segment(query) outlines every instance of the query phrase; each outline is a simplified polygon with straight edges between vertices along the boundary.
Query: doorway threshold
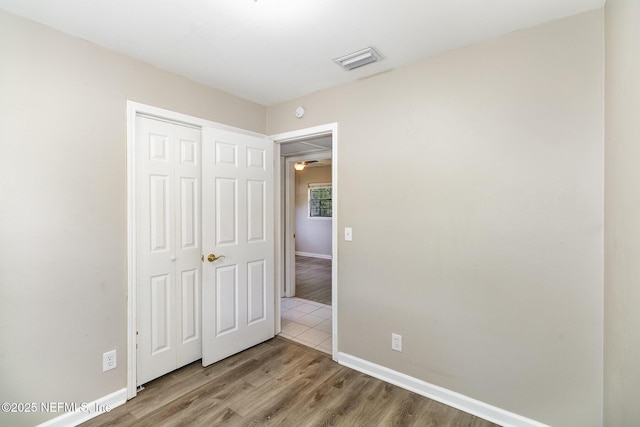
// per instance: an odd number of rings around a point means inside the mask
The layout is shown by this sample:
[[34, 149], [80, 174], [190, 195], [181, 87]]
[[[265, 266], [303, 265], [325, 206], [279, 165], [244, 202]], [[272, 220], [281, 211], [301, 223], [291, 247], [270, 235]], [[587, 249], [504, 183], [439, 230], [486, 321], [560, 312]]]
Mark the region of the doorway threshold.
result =
[[281, 299], [281, 307], [282, 329], [280, 336], [318, 350], [331, 355], [332, 351], [332, 306], [316, 302], [293, 297], [289, 298], [285, 297]]

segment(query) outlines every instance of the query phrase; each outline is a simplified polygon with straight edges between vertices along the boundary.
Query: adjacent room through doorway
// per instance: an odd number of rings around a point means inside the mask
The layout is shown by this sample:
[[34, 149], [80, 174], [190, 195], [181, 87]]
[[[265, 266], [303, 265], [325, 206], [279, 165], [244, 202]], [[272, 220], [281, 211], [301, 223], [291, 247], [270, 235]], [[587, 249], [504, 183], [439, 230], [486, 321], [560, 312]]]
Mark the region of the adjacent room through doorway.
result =
[[287, 159], [284, 163], [290, 178], [284, 181], [292, 188], [285, 192], [289, 209], [289, 232], [294, 235], [289, 250], [289, 262], [286, 266], [289, 282], [281, 302], [281, 336], [330, 354], [332, 350], [332, 225], [333, 216], [332, 205], [332, 178], [331, 135], [319, 138], [282, 144], [280, 153]]

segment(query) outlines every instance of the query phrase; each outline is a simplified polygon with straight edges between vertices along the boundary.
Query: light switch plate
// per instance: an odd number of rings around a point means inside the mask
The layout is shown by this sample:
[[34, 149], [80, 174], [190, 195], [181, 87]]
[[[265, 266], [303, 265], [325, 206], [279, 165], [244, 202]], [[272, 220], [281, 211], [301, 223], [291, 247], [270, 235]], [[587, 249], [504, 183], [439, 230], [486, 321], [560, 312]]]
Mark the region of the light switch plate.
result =
[[350, 227], [345, 227], [345, 241], [352, 241], [352, 228]]

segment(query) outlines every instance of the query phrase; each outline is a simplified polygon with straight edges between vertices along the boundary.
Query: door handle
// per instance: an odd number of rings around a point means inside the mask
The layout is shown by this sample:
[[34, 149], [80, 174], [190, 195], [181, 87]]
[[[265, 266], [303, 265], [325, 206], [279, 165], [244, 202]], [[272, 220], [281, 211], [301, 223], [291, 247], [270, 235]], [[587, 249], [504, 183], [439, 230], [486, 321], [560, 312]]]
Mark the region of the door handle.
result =
[[[223, 255], [217, 256], [213, 254], [209, 254], [208, 256], [207, 254], [207, 259], [209, 262], [213, 262], [217, 260], [226, 257]], [[202, 255], [202, 260], [204, 263], [204, 255]]]

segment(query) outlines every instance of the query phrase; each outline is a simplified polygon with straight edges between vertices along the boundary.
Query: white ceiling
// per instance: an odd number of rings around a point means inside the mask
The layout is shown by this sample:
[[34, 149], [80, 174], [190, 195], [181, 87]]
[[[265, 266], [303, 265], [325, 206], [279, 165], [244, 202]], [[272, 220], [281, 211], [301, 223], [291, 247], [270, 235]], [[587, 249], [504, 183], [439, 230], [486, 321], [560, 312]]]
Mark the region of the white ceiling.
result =
[[[398, 67], [437, 53], [566, 16], [601, 7], [606, 0], [146, 0], [0, 0], [0, 8], [42, 23], [195, 80], [267, 106], [323, 89]], [[349, 72], [333, 63], [333, 59], [370, 46], [383, 56], [383, 61]]]

